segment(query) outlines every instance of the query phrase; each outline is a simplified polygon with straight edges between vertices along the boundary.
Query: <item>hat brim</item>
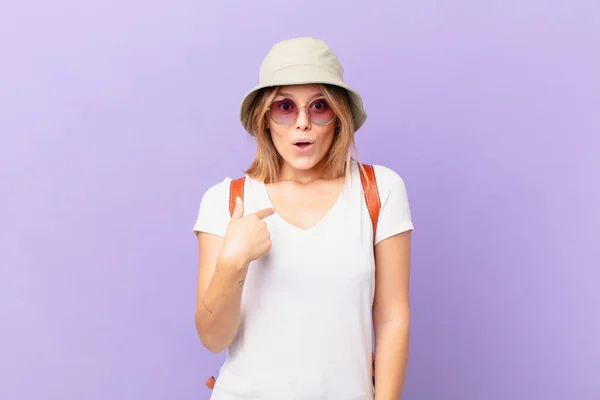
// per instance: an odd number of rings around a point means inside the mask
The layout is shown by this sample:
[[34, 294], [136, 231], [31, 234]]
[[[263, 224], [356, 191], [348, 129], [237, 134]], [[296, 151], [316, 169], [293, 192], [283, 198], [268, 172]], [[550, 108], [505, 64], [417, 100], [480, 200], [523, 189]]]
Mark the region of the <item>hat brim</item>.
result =
[[364, 123], [367, 117], [361, 96], [352, 88], [326, 69], [313, 65], [298, 65], [281, 69], [269, 78], [269, 82], [263, 82], [246, 93], [242, 101], [240, 112], [240, 120], [243, 126], [246, 126], [249, 113], [248, 112], [259, 90], [267, 87], [282, 86], [305, 84], [326, 84], [338, 86], [346, 90], [349, 96], [352, 115], [354, 123], [354, 131], [356, 132]]

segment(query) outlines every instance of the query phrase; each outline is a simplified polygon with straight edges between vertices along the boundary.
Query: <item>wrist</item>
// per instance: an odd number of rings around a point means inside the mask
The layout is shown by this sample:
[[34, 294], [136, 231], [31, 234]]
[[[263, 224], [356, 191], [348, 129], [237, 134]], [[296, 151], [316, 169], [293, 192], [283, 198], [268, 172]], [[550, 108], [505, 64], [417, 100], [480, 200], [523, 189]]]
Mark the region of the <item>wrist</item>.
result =
[[225, 249], [223, 249], [219, 255], [217, 262], [217, 266], [219, 267], [235, 273], [245, 272], [248, 268], [249, 262], [247, 259], [236, 254], [232, 254]]

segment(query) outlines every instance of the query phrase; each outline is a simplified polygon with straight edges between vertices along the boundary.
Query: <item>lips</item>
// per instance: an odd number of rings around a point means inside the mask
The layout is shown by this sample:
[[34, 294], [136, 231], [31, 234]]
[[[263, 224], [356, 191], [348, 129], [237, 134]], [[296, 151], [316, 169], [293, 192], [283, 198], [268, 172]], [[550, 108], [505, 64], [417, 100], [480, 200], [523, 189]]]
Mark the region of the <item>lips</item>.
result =
[[310, 142], [298, 142], [293, 145], [300, 148], [305, 148], [313, 144]]
[[298, 139], [293, 142], [293, 146], [296, 151], [301, 153], [305, 152], [309, 150], [313, 147], [314, 143], [313, 141], [308, 140]]

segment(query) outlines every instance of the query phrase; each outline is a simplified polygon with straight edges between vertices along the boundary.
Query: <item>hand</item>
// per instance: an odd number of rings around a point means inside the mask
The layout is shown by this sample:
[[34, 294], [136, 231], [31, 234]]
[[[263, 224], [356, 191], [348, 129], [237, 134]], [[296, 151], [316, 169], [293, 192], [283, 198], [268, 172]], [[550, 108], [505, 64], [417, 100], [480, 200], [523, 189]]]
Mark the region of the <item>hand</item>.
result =
[[226, 257], [246, 265], [264, 255], [271, 247], [270, 235], [265, 220], [263, 219], [275, 213], [273, 208], [262, 209], [254, 213], [244, 216], [244, 208], [242, 200], [236, 196], [236, 205], [227, 229], [225, 234], [223, 246], [221, 254]]

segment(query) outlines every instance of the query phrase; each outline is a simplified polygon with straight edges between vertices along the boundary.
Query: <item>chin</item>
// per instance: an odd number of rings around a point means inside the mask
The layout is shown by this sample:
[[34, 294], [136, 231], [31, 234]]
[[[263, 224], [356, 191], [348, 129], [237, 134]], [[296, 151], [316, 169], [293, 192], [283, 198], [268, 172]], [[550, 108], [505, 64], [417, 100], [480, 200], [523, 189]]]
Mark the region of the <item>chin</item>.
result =
[[311, 157], [310, 158], [306, 158], [302, 157], [304, 158], [293, 158], [287, 162], [292, 168], [298, 170], [307, 171], [313, 168], [319, 163], [320, 159], [315, 158]]

